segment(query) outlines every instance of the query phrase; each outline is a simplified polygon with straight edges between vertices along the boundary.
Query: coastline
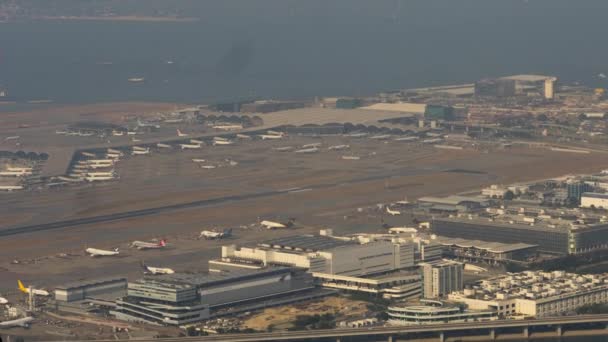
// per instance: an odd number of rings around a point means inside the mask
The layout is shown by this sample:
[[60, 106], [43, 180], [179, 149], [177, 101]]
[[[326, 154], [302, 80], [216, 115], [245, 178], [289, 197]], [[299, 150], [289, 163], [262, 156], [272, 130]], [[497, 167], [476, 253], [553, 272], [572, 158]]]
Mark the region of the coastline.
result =
[[186, 17], [182, 18], [178, 17], [166, 17], [144, 16], [110, 16], [106, 17], [96, 16], [39, 16], [35, 17], [13, 20], [0, 21], [0, 23], [6, 23], [22, 21], [26, 20], [31, 21], [106, 21], [129, 22], [196, 22], [200, 21], [200, 18], [192, 17]]

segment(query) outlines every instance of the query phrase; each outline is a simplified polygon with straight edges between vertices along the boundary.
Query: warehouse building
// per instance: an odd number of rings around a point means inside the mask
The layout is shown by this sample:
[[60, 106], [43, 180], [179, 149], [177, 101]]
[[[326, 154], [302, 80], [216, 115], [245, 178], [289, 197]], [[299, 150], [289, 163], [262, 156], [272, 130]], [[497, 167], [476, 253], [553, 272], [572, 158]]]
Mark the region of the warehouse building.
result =
[[577, 220], [558, 219], [531, 217], [523, 215], [503, 215], [492, 217], [483, 217], [472, 215], [459, 215], [455, 216], [434, 219], [431, 225], [432, 231], [438, 235], [472, 240], [495, 241], [503, 243], [522, 243], [530, 245], [537, 245], [539, 251], [554, 254], [579, 254], [598, 249], [608, 248], [608, 223], [600, 222], [587, 224]]
[[490, 279], [480, 281], [477, 285], [449, 295], [449, 300], [466, 304], [471, 310], [491, 310], [497, 312], [498, 316], [502, 318], [518, 315], [525, 315], [539, 318], [551, 316], [555, 316], [574, 311], [583, 305], [608, 303], [608, 278], [605, 274], [599, 275], [582, 275], [567, 273], [563, 271], [544, 272], [538, 271], [525, 271], [525, 272], [509, 274]]
[[596, 193], [586, 192], [581, 195], [580, 207], [589, 208], [608, 209], [608, 194], [602, 193]]
[[254, 247], [239, 247], [232, 245], [222, 247], [222, 260], [229, 262], [246, 262], [265, 265], [284, 265], [302, 268], [314, 273], [321, 273], [354, 277], [387, 272], [407, 268], [414, 267], [414, 244], [388, 241], [372, 241], [368, 243], [362, 243], [344, 238], [325, 236], [302, 235], [276, 239], [261, 243]]

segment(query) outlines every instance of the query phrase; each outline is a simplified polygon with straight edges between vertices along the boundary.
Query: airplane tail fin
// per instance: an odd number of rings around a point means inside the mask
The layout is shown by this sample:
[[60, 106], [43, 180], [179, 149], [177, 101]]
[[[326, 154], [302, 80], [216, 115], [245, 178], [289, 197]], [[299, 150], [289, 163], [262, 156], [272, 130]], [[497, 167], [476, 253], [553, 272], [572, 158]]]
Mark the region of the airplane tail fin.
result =
[[119, 252], [119, 248], [115, 248], [114, 251], [118, 253]]
[[161, 239], [159, 243], [159, 244], [161, 247], [165, 247], [166, 245], [166, 239]]
[[19, 290], [21, 290], [23, 292], [27, 293], [27, 289], [20, 280], [18, 280], [18, 284]]

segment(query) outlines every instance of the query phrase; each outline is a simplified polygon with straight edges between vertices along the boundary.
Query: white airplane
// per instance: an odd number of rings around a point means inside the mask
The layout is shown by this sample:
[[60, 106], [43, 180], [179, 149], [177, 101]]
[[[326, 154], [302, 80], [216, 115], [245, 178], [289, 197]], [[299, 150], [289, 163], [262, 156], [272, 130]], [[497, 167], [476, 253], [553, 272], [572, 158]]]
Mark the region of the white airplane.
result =
[[302, 146], [302, 148], [308, 148], [319, 147], [323, 144], [321, 143], [310, 143], [312, 144], [307, 144]]
[[120, 154], [107, 153], [105, 156], [106, 158], [111, 159], [115, 161], [118, 161], [122, 155], [122, 153]]
[[251, 136], [243, 134], [237, 134], [236, 137], [240, 139], [251, 139]]
[[360, 157], [358, 156], [342, 156], [342, 159], [345, 160], [360, 160]]
[[24, 317], [26, 318], [21, 318], [19, 319], [1, 322], [0, 323], [0, 328], [4, 328], [19, 327], [28, 328], [30, 324], [30, 323], [34, 321], [34, 318], [30, 317]]
[[5, 141], [16, 140], [20, 138], [20, 136], [10, 136], [8, 137], [7, 137], [3, 140]]
[[91, 169], [95, 169], [106, 168], [112, 167], [115, 165], [112, 163], [105, 163], [101, 164], [91, 164], [86, 166]]
[[11, 177], [20, 177], [33, 174], [31, 173], [33, 172], [25, 172], [7, 171], [0, 171], [0, 176]]
[[6, 298], [2, 297], [0, 297], [0, 305], [8, 304], [8, 300]]
[[127, 135], [136, 135], [137, 133], [138, 132], [132, 131], [127, 131]]
[[18, 190], [22, 190], [24, 189], [23, 186], [0, 186], [0, 191], [6, 191], [10, 192]]
[[394, 139], [394, 141], [404, 141], [406, 142], [418, 140], [418, 137], [412, 136], [408, 136], [406, 137], [402, 137]]
[[108, 250], [104, 250], [93, 248], [88, 248], [84, 251], [89, 254], [90, 254], [91, 257], [106, 256], [115, 256], [119, 254], [119, 249], [117, 248], [112, 251]]
[[108, 154], [115, 154], [122, 155], [122, 152], [119, 150], [108, 148], [107, 151]]
[[189, 135], [190, 134], [184, 133], [183, 133], [178, 129], [177, 128], [177, 133], [178, 137], [185, 137]]
[[302, 154], [310, 153], [314, 153], [319, 152], [319, 148], [317, 147], [311, 147], [313, 148], [308, 148], [297, 150], [296, 149], [295, 153], [304, 153]]
[[234, 144], [234, 142], [229, 140], [214, 140], [213, 143], [214, 147], [216, 145], [230, 145]]
[[10, 166], [6, 168], [7, 171], [22, 172], [32, 172], [33, 170], [33, 168], [29, 167], [10, 167]]
[[124, 134], [124, 132], [122, 131], [118, 131], [114, 130], [113, 132], [112, 130], [112, 135], [115, 136], [123, 136]]
[[361, 132], [359, 133], [352, 133], [347, 135], [348, 137], [355, 138], [360, 138], [364, 137], [368, 135], [368, 133]]
[[[33, 295], [42, 296], [48, 296], [50, 295], [48, 291], [41, 289], [36, 289], [32, 288], [32, 291]], [[20, 291], [24, 293], [29, 294], [30, 290], [29, 287], [25, 287], [23, 283], [19, 280], [18, 281], [18, 287]]]
[[158, 129], [160, 128], [160, 125], [146, 122], [142, 122], [138, 117], [137, 123], [138, 127], [152, 127]]
[[269, 131], [268, 129], [267, 134], [274, 135], [283, 135], [284, 133], [282, 132], [270, 130]]
[[105, 177], [110, 177], [115, 176], [115, 172], [112, 170], [113, 171], [101, 172], [89, 172], [84, 176], [93, 177], [100, 177], [98, 176]]
[[383, 135], [378, 135], [370, 137], [370, 139], [379, 140], [385, 140], [390, 138], [391, 136], [392, 135], [385, 134]]
[[436, 143], [441, 142], [444, 140], [440, 138], [433, 138], [431, 139], [426, 139], [421, 142], [424, 144], [432, 144]]
[[140, 250], [153, 249], [161, 249], [165, 247], [166, 247], [166, 239], [161, 239], [158, 243], [152, 242], [135, 241], [131, 243], [131, 246]]
[[155, 275], [162, 274], [173, 274], [176, 272], [172, 269], [168, 268], [164, 268], [154, 267], [148, 266], [142, 261], [141, 265], [144, 270], [144, 273]]
[[203, 169], [213, 169], [218, 168], [214, 165], [201, 165], [200, 167]]
[[243, 129], [243, 126], [239, 124], [234, 124], [236, 125], [216, 125], [212, 126], [212, 128], [222, 130], [239, 130]]
[[190, 143], [194, 144], [203, 145], [205, 144], [204, 141], [195, 139], [190, 139]]
[[84, 180], [90, 182], [103, 181], [107, 181], [114, 180], [117, 178], [113, 176], [86, 176], [85, 175]]
[[150, 154], [150, 150], [149, 148], [143, 149], [136, 149], [134, 146], [133, 149], [131, 153], [133, 155], [148, 155]]
[[268, 229], [280, 229], [287, 228], [293, 225], [293, 219], [290, 219], [287, 223], [283, 223], [272, 221], [264, 220], [260, 222], [260, 225]]
[[199, 144], [179, 144], [182, 150], [187, 149], [200, 149], [201, 147], [201, 145]]
[[193, 161], [191, 162], [198, 163], [202, 163], [207, 161], [204, 159], [199, 159], [195, 158], [191, 160]]
[[283, 138], [283, 135], [259, 135], [259, 137], [263, 140], [281, 139]]
[[216, 231], [212, 230], [205, 230], [201, 232], [199, 238], [202, 238], [210, 240], [217, 239], [221, 239], [232, 236], [232, 229], [228, 229], [221, 232]]
[[65, 135], [69, 132], [65, 131], [58, 130], [54, 133], [56, 134], [61, 135]]
[[292, 146], [284, 146], [286, 147], [281, 147], [273, 148], [273, 150], [281, 152], [286, 152], [290, 151], [294, 149]]
[[336, 145], [328, 147], [328, 150], [342, 150], [350, 148], [350, 145]]
[[114, 162], [114, 160], [112, 159], [92, 159], [86, 161], [88, 165], [97, 164], [113, 164]]
[[83, 133], [78, 133], [78, 135], [84, 137], [88, 137], [93, 136], [94, 133], [90, 132], [87, 132]]
[[93, 153], [87, 152], [81, 152], [82, 155], [87, 157], [91, 157], [93, 158], [97, 157], [97, 155]]
[[401, 212], [400, 211], [392, 210], [391, 211], [390, 207], [386, 206], [386, 212], [390, 215], [394, 216], [401, 215]]
[[168, 144], [158, 143], [157, 142], [157, 147], [160, 148], [172, 148], [172, 146]]

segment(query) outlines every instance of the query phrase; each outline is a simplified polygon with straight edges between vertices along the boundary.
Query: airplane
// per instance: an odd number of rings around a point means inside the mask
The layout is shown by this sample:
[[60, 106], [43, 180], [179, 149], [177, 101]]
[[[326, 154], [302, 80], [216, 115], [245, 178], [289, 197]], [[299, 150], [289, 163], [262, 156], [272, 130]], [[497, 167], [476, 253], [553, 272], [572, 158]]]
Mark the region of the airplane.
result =
[[85, 161], [90, 165], [95, 164], [113, 164], [114, 162], [114, 160], [110, 159], [91, 159], [93, 160], [89, 160]]
[[281, 147], [273, 148], [273, 150], [281, 152], [285, 152], [290, 151], [294, 149], [292, 146], [284, 146], [286, 147]]
[[369, 134], [364, 132], [361, 132], [357, 133], [352, 133], [347, 135], [348, 137], [355, 138], [360, 138], [364, 137], [368, 135]]
[[107, 151], [108, 154], [115, 154], [122, 155], [122, 152], [119, 150], [108, 148]]
[[341, 150], [350, 148], [350, 145], [336, 145], [328, 147], [328, 150]]
[[307, 144], [302, 146], [302, 148], [308, 148], [319, 147], [323, 144], [321, 143], [310, 143], [312, 144]]
[[23, 186], [0, 186], [0, 191], [6, 191], [11, 192], [17, 190], [22, 190], [24, 189]]
[[264, 135], [259, 135], [259, 136], [262, 140], [273, 139], [282, 139], [283, 137], [283, 135], [266, 135], [262, 134]]
[[141, 149], [136, 149], [134, 146], [133, 149], [131, 153], [133, 155], [148, 155], [150, 154], [150, 150], [149, 148]]
[[20, 138], [20, 136], [10, 136], [8, 137], [7, 137], [3, 140], [5, 141], [16, 140]]
[[31, 173], [33, 172], [25, 172], [7, 171], [0, 171], [0, 176], [13, 177], [20, 177], [33, 174]]
[[190, 143], [194, 144], [203, 145], [205, 144], [204, 141], [199, 140], [195, 139], [190, 139]]
[[399, 215], [401, 215], [401, 211], [391, 210], [389, 206], [386, 206], [386, 212], [390, 215], [394, 216]]
[[387, 134], [386, 134], [384, 135], [378, 135], [370, 137], [370, 139], [379, 140], [385, 140], [390, 138], [392, 136]]
[[160, 148], [172, 148], [172, 146], [168, 144], [158, 143], [157, 142], [157, 147]]
[[200, 149], [201, 147], [201, 145], [199, 144], [179, 144], [182, 150], [187, 149]]
[[[33, 295], [44, 296], [48, 296], [50, 295], [48, 291], [40, 289], [36, 289], [32, 288], [32, 293]], [[18, 287], [21, 292], [28, 294], [30, 293], [30, 289], [29, 287], [25, 287], [21, 281], [19, 279], [18, 281]]]
[[201, 168], [204, 169], [214, 169], [217, 167], [214, 165], [201, 165]]
[[189, 135], [190, 134], [184, 133], [183, 133], [178, 129], [177, 128], [177, 133], [178, 137], [185, 137]]
[[91, 257], [106, 256], [114, 256], [119, 254], [119, 249], [117, 248], [112, 251], [92, 248], [88, 248], [84, 251], [89, 254], [90, 254]]
[[92, 164], [88, 165], [87, 164], [88, 168], [92, 169], [107, 168], [112, 167], [115, 165], [112, 163], [105, 163], [101, 164]]
[[67, 131], [57, 130], [56, 130], [55, 134], [62, 135], [66, 135], [68, 132]]
[[107, 153], [105, 156], [106, 158], [111, 159], [117, 161], [119, 160], [122, 155], [122, 153], [120, 154]]
[[22, 318], [8, 321], [0, 322], [0, 328], [4, 328], [19, 327], [28, 328], [30, 324], [30, 323], [34, 321], [34, 318], [30, 317], [24, 317], [26, 318]]
[[204, 159], [197, 159], [196, 158], [192, 159], [193, 162], [198, 163], [206, 162], [206, 160]]
[[166, 239], [162, 239], [157, 243], [151, 242], [135, 241], [131, 243], [131, 246], [140, 250], [153, 249], [160, 249], [166, 247]]
[[243, 134], [237, 134], [236, 137], [240, 139], [251, 139], [251, 136]]
[[345, 160], [360, 160], [360, 157], [358, 156], [342, 156], [342, 159]]
[[148, 266], [142, 261], [141, 265], [144, 270], [144, 273], [155, 275], [160, 274], [173, 274], [176, 272], [175, 271], [169, 268], [164, 268], [154, 267]]
[[313, 148], [309, 148], [297, 150], [296, 149], [295, 153], [314, 153], [319, 152], [319, 148], [315, 147], [311, 147]]
[[124, 134], [124, 132], [122, 131], [118, 131], [114, 130], [113, 132], [112, 130], [112, 135], [115, 136], [123, 136]]
[[213, 143], [214, 147], [216, 145], [230, 145], [234, 144], [234, 142], [229, 140], [214, 140]]
[[221, 232], [205, 230], [201, 232], [199, 238], [204, 238], [209, 240], [226, 238], [232, 236], [232, 229], [228, 229]]
[[412, 136], [408, 136], [406, 137], [402, 137], [394, 139], [394, 141], [406, 141], [406, 142], [418, 140], [418, 137]]
[[287, 228], [293, 226], [293, 223], [294, 219], [290, 219], [287, 223], [281, 223], [273, 221], [264, 220], [260, 222], [260, 225], [268, 229], [280, 229]]
[[237, 125], [216, 125], [212, 126], [212, 128], [222, 130], [238, 130], [243, 129], [243, 126], [239, 124], [235, 124]]
[[93, 136], [94, 133], [90, 132], [87, 132], [83, 133], [78, 133], [78, 135], [84, 137], [88, 137]]
[[8, 304], [8, 300], [6, 298], [2, 297], [0, 297], [0, 305], [7, 304]]
[[85, 176], [84, 179], [85, 180], [89, 182], [102, 181], [106, 181], [113, 180], [117, 179], [117, 177], [111, 176]]
[[282, 132], [270, 130], [269, 131], [268, 129], [267, 134], [274, 135], [283, 135], [284, 133]]
[[147, 122], [143, 122], [138, 118], [137, 122], [137, 126], [140, 127], [150, 127], [158, 129], [160, 128], [160, 125], [156, 124], [149, 123]]
[[97, 155], [93, 153], [87, 152], [81, 152], [82, 155], [87, 157], [91, 157], [93, 158], [97, 157]]
[[134, 131], [127, 131], [127, 133], [126, 131], [127, 135], [135, 135], [138, 133]]

